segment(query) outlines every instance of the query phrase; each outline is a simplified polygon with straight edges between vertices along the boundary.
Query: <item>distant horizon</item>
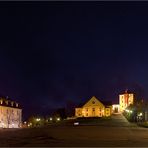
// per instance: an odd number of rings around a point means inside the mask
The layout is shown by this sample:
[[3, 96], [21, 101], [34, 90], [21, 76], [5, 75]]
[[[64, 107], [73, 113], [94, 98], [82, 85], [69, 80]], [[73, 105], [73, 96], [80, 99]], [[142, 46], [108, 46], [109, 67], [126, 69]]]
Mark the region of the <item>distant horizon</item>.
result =
[[[88, 100], [94, 96], [93, 94], [93, 96], [86, 98], [81, 98], [81, 100], [77, 101], [79, 100], [68, 100], [68, 102], [64, 102], [64, 105], [58, 106], [59, 107], [54, 106], [56, 107], [43, 108], [39, 108], [39, 110], [37, 109], [33, 111], [35, 112], [30, 112], [30, 114], [28, 110], [28, 114], [24, 113], [27, 112], [24, 110], [26, 109], [22, 107], [23, 105], [24, 104], [20, 104], [18, 101], [17, 104], [18, 102], [21, 106], [23, 110], [24, 114], [23, 115], [23, 119], [24, 121], [28, 119], [29, 117], [34, 116], [50, 116], [58, 109], [63, 108], [67, 109], [68, 106], [66, 105], [70, 104], [75, 106], [76, 107], [81, 104], [83, 104], [83, 105], [88, 101], [90, 101]], [[113, 100], [105, 99], [107, 98], [102, 99], [101, 97], [95, 96], [98, 100], [99, 98], [99, 101], [103, 102], [110, 101], [113, 103], [111, 104], [119, 104], [119, 95], [124, 94], [126, 90], [127, 90], [128, 93], [130, 94], [130, 93], [134, 94], [135, 97], [136, 93], [129, 90], [129, 89], [126, 89], [122, 91], [118, 94], [118, 99], [117, 97], [115, 101], [115, 99]], [[16, 101], [13, 97], [13, 100], [11, 97], [3, 95], [0, 94], [0, 97], [4, 97], [9, 100], [10, 99], [12, 101]], [[142, 99], [140, 98], [139, 98], [137, 99]], [[7, 97], [9, 98], [6, 98]]]

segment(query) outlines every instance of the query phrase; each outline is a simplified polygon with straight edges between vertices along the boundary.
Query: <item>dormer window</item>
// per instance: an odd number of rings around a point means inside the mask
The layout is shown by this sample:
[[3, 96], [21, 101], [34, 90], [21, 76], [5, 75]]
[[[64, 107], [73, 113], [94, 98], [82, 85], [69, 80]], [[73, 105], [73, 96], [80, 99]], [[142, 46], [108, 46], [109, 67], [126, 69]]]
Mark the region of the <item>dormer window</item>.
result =
[[18, 103], [16, 103], [16, 107], [18, 107]]
[[8, 101], [5, 101], [6, 105], [8, 105]]

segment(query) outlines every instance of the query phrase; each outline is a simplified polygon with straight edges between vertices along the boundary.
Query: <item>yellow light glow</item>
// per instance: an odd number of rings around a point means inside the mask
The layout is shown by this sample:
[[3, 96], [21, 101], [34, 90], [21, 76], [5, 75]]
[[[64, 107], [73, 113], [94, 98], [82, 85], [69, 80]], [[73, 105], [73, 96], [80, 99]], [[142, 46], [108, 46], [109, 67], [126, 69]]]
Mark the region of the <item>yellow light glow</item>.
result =
[[139, 112], [139, 116], [142, 116], [144, 114], [140, 113]]
[[57, 121], [60, 121], [60, 118], [57, 118]]
[[40, 118], [37, 118], [36, 121], [40, 121]]
[[83, 114], [85, 114], [85, 111], [82, 111]]
[[125, 111], [129, 113], [130, 112], [127, 108]]

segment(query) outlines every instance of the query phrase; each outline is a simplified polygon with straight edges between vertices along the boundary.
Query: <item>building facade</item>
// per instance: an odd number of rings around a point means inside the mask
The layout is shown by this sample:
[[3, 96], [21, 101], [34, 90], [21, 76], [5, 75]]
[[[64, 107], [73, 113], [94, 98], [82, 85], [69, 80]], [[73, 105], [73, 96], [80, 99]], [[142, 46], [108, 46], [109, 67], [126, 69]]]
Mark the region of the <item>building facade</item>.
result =
[[124, 94], [119, 95], [119, 100], [120, 112], [123, 112], [129, 105], [134, 103], [134, 94], [126, 92], [128, 91], [126, 90]]
[[110, 105], [106, 106], [100, 101], [95, 97], [93, 96], [92, 98], [81, 107], [79, 108], [75, 108], [75, 116], [78, 117], [100, 117], [107, 116], [105, 117], [111, 116], [111, 111], [112, 113], [111, 109], [112, 111], [112, 106]]
[[19, 104], [17, 102], [8, 100], [9, 99], [4, 98], [0, 98], [0, 128], [19, 128], [21, 127], [22, 119], [22, 109], [21, 109]]
[[120, 113], [120, 105], [118, 104], [113, 104], [112, 107], [112, 112], [115, 113]]

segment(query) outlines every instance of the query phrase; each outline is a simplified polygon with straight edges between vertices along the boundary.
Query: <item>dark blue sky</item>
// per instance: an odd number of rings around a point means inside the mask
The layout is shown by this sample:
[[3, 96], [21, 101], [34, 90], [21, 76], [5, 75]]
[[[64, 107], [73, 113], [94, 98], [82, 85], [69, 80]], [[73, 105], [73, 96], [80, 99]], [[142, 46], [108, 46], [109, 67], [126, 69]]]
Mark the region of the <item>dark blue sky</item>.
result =
[[12, 2], [0, 2], [0, 66], [1, 70], [0, 75], [0, 94], [8, 96], [21, 103], [25, 114], [37, 113], [50, 108], [63, 106], [68, 102], [80, 102], [88, 99], [94, 95], [102, 100], [110, 100], [114, 102], [118, 100], [118, 94], [122, 92], [127, 88], [131, 91], [135, 92], [141, 98], [148, 99], [148, 2]]

